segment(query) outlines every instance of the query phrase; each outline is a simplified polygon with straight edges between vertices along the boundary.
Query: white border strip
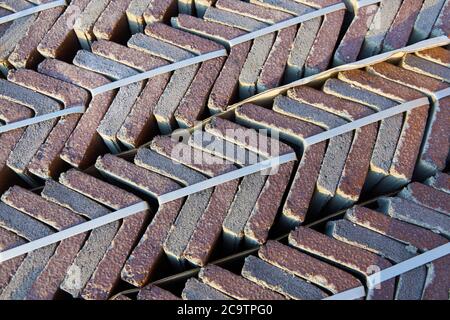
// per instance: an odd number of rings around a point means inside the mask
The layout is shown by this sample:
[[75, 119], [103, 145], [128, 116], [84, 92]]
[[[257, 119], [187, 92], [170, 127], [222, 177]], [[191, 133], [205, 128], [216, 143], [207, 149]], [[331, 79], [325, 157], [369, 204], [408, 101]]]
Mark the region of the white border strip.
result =
[[449, 96], [450, 96], [450, 87], [436, 92], [434, 93], [434, 97], [438, 100], [440, 100]]
[[357, 120], [350, 122], [346, 124], [330, 130], [321, 133], [305, 139], [304, 142], [305, 146], [308, 146], [316, 144], [346, 133], [363, 127], [385, 119], [396, 115], [401, 113], [406, 112], [421, 106], [428, 105], [429, 101], [427, 97], [423, 97], [406, 103], [400, 104], [394, 107], [378, 112]]
[[366, 296], [365, 288], [363, 286], [359, 286], [361, 287], [358, 287], [341, 292], [327, 297], [321, 300], [354, 300]]
[[46, 114], [23, 120], [7, 124], [3, 126], [0, 126], [0, 134], [20, 128], [39, 123], [49, 120], [68, 115], [73, 114], [84, 113], [87, 109], [83, 106], [75, 106], [77, 107], [72, 107]]
[[253, 40], [259, 37], [296, 25], [315, 18], [320, 17], [325, 15], [342, 9], [346, 9], [345, 3], [341, 3], [329, 6], [306, 14], [283, 21], [261, 29], [248, 33], [228, 41], [229, 45], [233, 47], [242, 43]]
[[142, 81], [156, 76], [174, 71], [183, 68], [200, 63], [213, 59], [220, 57], [226, 56], [228, 55], [227, 50], [223, 49], [193, 57], [185, 60], [166, 65], [146, 72], [140, 73], [136, 75], [112, 82], [108, 84], [98, 87], [89, 91], [94, 96], [134, 83]]
[[[379, 272], [371, 275], [367, 279], [367, 284], [369, 289], [373, 288], [383, 282], [391, 279], [412, 270], [450, 254], [450, 242], [448, 243], [411, 258]], [[366, 295], [364, 287], [358, 287], [333, 295], [322, 300], [353, 300], [365, 297]]]
[[292, 161], [296, 161], [297, 157], [295, 152], [273, 158], [236, 170], [230, 172], [216, 177], [211, 178], [205, 181], [194, 184], [160, 196], [158, 199], [159, 204], [164, 204], [193, 194], [243, 177], [255, 173], [281, 165]]
[[62, 241], [66, 239], [89, 231], [94, 229], [116, 221], [122, 219], [126, 218], [140, 212], [151, 209], [146, 202], [141, 202], [131, 206], [92, 220], [83, 223], [55, 233], [53, 234], [11, 249], [0, 253], [0, 264], [14, 258], [52, 244]]
[[[63, 240], [84, 232], [89, 231], [109, 223], [137, 213], [142, 211], [142, 207], [135, 205], [86, 222], [43, 238], [0, 253], [0, 263], [29, 252]], [[167, 203], [230, 181], [280, 165], [288, 162], [297, 160], [296, 153], [290, 153], [285, 155], [269, 159], [247, 167], [232, 171], [193, 185], [162, 195], [158, 197], [159, 204]], [[326, 140], [346, 132], [357, 129], [363, 126], [379, 121], [406, 110], [410, 110], [428, 103], [428, 98], [422, 98], [413, 101], [395, 106], [391, 112], [379, 112], [383, 115], [376, 117], [373, 115], [360, 119], [357, 126], [349, 126], [351, 123], [344, 125], [345, 129], [340, 131], [339, 127], [330, 135], [324, 136], [323, 133], [308, 138], [309, 145]], [[148, 207], [148, 204], [144, 202], [139, 205]], [[369, 117], [369, 121], [364, 119]], [[319, 136], [319, 138], [314, 137]]]
[[3, 24], [23, 17], [46, 10], [61, 6], [66, 6], [68, 5], [66, 1], [67, 0], [58, 0], [56, 1], [55, 1], [32, 7], [12, 14], [2, 17], [0, 17], [0, 24]]

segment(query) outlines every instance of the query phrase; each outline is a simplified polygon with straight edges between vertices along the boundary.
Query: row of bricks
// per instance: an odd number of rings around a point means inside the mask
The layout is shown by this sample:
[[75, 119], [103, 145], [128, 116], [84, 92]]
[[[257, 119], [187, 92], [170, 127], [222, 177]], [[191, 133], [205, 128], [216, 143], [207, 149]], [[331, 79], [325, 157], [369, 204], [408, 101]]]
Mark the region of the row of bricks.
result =
[[[443, 231], [443, 225], [449, 225], [448, 208], [442, 208], [440, 200], [448, 201], [450, 182], [448, 174], [439, 173], [425, 184], [413, 183], [406, 188], [396, 197], [379, 199], [377, 209], [356, 206], [346, 211], [344, 218], [328, 222], [323, 230], [300, 227], [290, 233], [287, 239], [280, 242], [270, 241], [259, 249], [256, 256], [251, 255], [246, 257], [243, 265], [235, 259], [233, 263], [243, 266], [239, 275], [222, 267], [211, 264], [201, 269], [198, 278], [191, 278], [186, 281], [181, 293], [166, 291], [163, 287], [174, 286], [173, 281], [159, 281], [159, 286], [149, 285], [141, 289], [136, 296], [140, 300], [178, 300], [180, 295], [184, 300], [227, 300], [231, 299], [254, 300], [292, 299], [307, 300], [316, 300], [364, 285], [368, 276], [427, 251], [448, 243], [449, 230]], [[428, 264], [402, 274], [397, 277], [383, 282], [377, 287], [368, 290], [366, 300], [419, 300], [448, 299], [450, 284], [448, 280], [449, 256], [444, 256]], [[131, 298], [119, 294], [116, 299], [126, 300]]]

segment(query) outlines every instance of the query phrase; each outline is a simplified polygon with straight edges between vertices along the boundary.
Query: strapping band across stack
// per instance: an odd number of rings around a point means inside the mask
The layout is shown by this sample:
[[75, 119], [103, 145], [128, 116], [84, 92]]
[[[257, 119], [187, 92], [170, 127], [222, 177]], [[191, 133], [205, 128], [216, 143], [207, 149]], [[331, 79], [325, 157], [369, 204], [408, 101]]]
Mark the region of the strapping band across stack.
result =
[[[346, 211], [344, 217], [327, 223], [324, 232], [301, 226], [280, 241], [270, 241], [252, 255], [247, 254], [222, 263], [223, 267], [211, 264], [201, 269], [197, 278], [179, 279], [180, 284], [172, 287], [181, 288], [174, 293], [162, 289], [171, 282], [162, 280], [158, 284], [147, 286], [138, 291], [137, 300], [173, 300], [182, 298], [186, 300], [222, 300], [231, 299], [254, 300], [293, 299], [305, 300], [332, 299], [342, 300], [365, 298], [369, 300], [419, 300], [448, 299], [448, 270], [450, 262], [448, 232], [448, 208], [440, 204], [439, 200], [449, 201], [449, 175], [440, 173], [423, 184], [414, 183], [405, 188], [396, 197], [383, 197], [378, 200], [378, 206], [376, 210], [361, 206], [356, 206]], [[227, 265], [237, 264], [239, 260], [244, 260], [240, 275], [228, 269]]]

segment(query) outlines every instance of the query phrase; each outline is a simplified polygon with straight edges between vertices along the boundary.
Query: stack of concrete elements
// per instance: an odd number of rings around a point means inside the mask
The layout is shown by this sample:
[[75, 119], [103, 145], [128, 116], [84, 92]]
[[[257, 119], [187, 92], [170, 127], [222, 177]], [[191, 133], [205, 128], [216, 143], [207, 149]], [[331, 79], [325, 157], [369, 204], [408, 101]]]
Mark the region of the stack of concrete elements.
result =
[[[59, 7], [39, 13], [27, 32], [10, 31], [16, 36], [24, 34], [23, 38], [13, 43], [7, 32], [16, 24], [22, 28], [25, 24], [17, 22], [1, 25], [11, 52], [5, 56], [5, 70], [16, 67], [7, 74], [7, 81], [2, 81], [0, 100], [2, 106], [14, 106], [14, 115], [1, 114], [1, 121], [8, 123], [78, 105], [86, 106], [86, 113], [51, 120], [15, 131], [13, 137], [2, 137], [9, 141], [2, 150], [0, 171], [15, 172], [32, 185], [36, 185], [36, 177], [44, 179], [55, 177], [69, 166], [84, 169], [93, 164], [97, 156], [105, 153], [107, 148], [114, 153], [142, 145], [158, 134], [167, 134], [178, 128], [192, 127], [196, 122], [227, 108], [236, 101], [293, 80], [325, 70], [329, 67], [339, 35], [346, 10], [342, 9], [288, 28], [233, 46], [228, 55], [159, 75], [148, 80], [92, 96], [90, 92], [111, 82], [228, 47], [231, 40], [248, 33], [291, 18], [313, 12], [323, 7], [339, 3], [335, 1], [254, 1], [248, 2], [220, 0], [205, 8], [202, 18], [184, 14], [186, 6], [175, 1], [134, 1], [79, 0], [71, 2], [68, 7]], [[3, 6], [19, 10], [35, 5], [25, 1], [13, 2], [5, 1]], [[39, 19], [45, 20], [48, 29], [43, 28]], [[354, 33], [351, 26], [348, 35]], [[35, 16], [23, 18], [34, 20]]]
[[[0, 55], [0, 69], [5, 77], [9, 70], [15, 68], [34, 68], [39, 61], [44, 57], [65, 59], [70, 58], [79, 46], [77, 38], [73, 29], [73, 23], [79, 13], [84, 10], [90, 0], [72, 0], [68, 6], [60, 6], [23, 17], [13, 21], [0, 25], [0, 41], [2, 44]], [[34, 0], [30, 1], [22, 0], [6, 0], [0, 2], [0, 17], [4, 17], [10, 14], [32, 8], [38, 5], [53, 2], [50, 0]]]
[[[334, 57], [346, 63], [360, 59], [367, 48], [375, 48], [368, 56], [447, 32], [448, 1], [402, 1], [383, 33], [375, 23], [377, 16], [385, 18], [397, 1], [387, 1], [359, 8], [345, 35], [347, 10], [342, 9], [233, 46], [233, 40], [271, 25], [342, 2], [333, 0], [197, 0], [74, 0], [64, 5], [0, 25], [2, 77], [0, 81], [0, 126], [81, 106], [85, 112], [65, 115], [0, 134], [0, 251], [4, 251], [145, 201], [150, 209], [1, 263], [0, 299], [55, 299], [59, 298], [108, 299], [125, 287], [141, 288], [138, 299], [295, 299], [319, 299], [363, 284], [368, 268], [346, 258], [356, 256], [382, 269], [446, 242], [449, 237], [448, 174], [449, 149], [450, 87], [450, 51], [441, 46], [357, 69], [331, 74], [312, 82], [280, 91], [269, 91], [291, 81], [328, 70]], [[368, 298], [441, 298], [448, 284], [441, 273], [449, 268], [447, 260], [399, 277], [397, 287], [392, 280], [381, 291], [369, 292]], [[353, 206], [357, 201], [404, 188], [395, 198], [383, 198], [378, 210], [391, 218], [375, 212], [374, 222], [354, 208], [348, 212], [345, 220], [330, 222], [326, 234], [302, 227], [306, 223]], [[310, 145], [317, 136], [418, 99], [422, 101], [416, 108]], [[220, 56], [97, 94], [96, 90], [113, 82], [217, 51]], [[198, 279], [189, 279], [183, 292], [172, 293], [148, 283], [193, 267], [204, 267]], [[262, 246], [258, 257], [248, 257], [240, 275], [208, 263], [233, 253]], [[0, 17], [50, 1], [39, 0], [0, 1]], [[238, 170], [253, 169], [252, 164], [280, 157], [291, 159], [264, 171], [227, 179]], [[201, 186], [218, 176], [222, 183], [195, 193], [184, 194], [185, 188]], [[269, 92], [268, 97], [230, 108], [234, 103], [263, 91]], [[289, 238], [290, 247], [270, 240], [299, 227]], [[391, 234], [390, 223], [407, 232]], [[342, 257], [332, 256], [328, 249], [342, 250]], [[403, 239], [407, 233], [421, 235]]]
[[[197, 278], [191, 278], [187, 280], [181, 293], [175, 294], [158, 287], [150, 285], [140, 290], [137, 298], [143, 300], [174, 299], [197, 300], [222, 300], [226, 299], [257, 300], [289, 299], [310, 300], [320, 299], [365, 285], [369, 276], [428, 251], [449, 243], [450, 228], [449, 219], [450, 177], [443, 173], [439, 173], [424, 184], [412, 183], [401, 191], [396, 197], [380, 198], [376, 209], [359, 206], [347, 210], [343, 219], [331, 221], [326, 224], [324, 232], [300, 226], [287, 237], [287, 244], [275, 241], [270, 241], [259, 249], [256, 256], [252, 255], [246, 257], [239, 275], [222, 267], [211, 264], [201, 269]], [[366, 289], [366, 300], [422, 300], [448, 299], [450, 256], [445, 256], [401, 274], [397, 277], [382, 282], [374, 288]], [[156, 293], [147, 295], [148, 290]]]
[[[230, 57], [234, 51], [241, 67], [235, 73], [239, 80], [239, 90], [240, 98], [244, 98], [302, 77], [318, 73], [327, 69], [331, 60], [344, 18], [345, 8], [307, 21], [299, 26], [292, 26], [273, 33], [256, 38], [243, 52], [238, 54], [238, 48], [244, 45], [233, 47]], [[202, 18], [198, 18], [181, 15], [172, 19], [172, 24], [177, 27], [224, 43], [228, 45], [232, 31], [253, 32], [286, 20], [313, 12], [323, 7], [339, 3], [341, 1], [312, 2], [306, 3], [290, 1], [253, 1], [247, 2], [224, 0], [219, 0], [206, 9]], [[227, 34], [217, 33], [219, 29], [227, 30]]]
[[[370, 57], [379, 53], [399, 49], [407, 45], [433, 37], [444, 35], [448, 35], [450, 31], [450, 23], [448, 19], [450, 12], [450, 5], [449, 1], [443, 0], [395, 0], [391, 1], [383, 1], [373, 4], [358, 6], [358, 10], [354, 13], [353, 18], [334, 55], [333, 64], [338, 65], [349, 63], [365, 58]], [[364, 4], [364, 0], [359, 3]]]

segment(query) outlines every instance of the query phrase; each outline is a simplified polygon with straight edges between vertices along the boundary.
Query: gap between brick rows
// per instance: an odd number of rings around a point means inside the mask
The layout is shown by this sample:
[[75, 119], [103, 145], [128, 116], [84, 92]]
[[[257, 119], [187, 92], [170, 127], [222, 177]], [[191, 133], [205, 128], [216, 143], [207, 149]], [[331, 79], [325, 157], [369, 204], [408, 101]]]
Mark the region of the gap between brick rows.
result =
[[[150, 208], [149, 204], [145, 201], [86, 222], [42, 238], [8, 250], [0, 253], [0, 263], [31, 252], [38, 249], [61, 241], [74, 236], [87, 232], [105, 225], [133, 215]], [[209, 179], [203, 182], [197, 183], [160, 196], [157, 198], [159, 205], [172, 201], [183, 198], [187, 196], [251, 174], [259, 172], [273, 168], [289, 162], [298, 160], [296, 153], [295, 152], [276, 157], [236, 170]], [[400, 104], [392, 108], [344, 125], [334, 129], [332, 133], [324, 132], [306, 139], [305, 143], [309, 146], [357, 129], [393, 116], [401, 113], [409, 111], [429, 103], [428, 98], [421, 98], [406, 103]], [[445, 89], [434, 94], [434, 96], [443, 97], [450, 95], [450, 89]]]
[[[368, 289], [374, 288], [380, 284], [395, 277], [450, 254], [450, 243], [437, 247], [424, 253], [373, 274], [367, 278], [366, 284]], [[366, 291], [364, 286], [360, 286], [332, 295], [322, 300], [354, 300], [366, 297]], [[153, 282], [152, 285], [158, 286], [171, 283], [171, 282], [190, 277], [195, 277], [201, 268], [196, 268]], [[232, 262], [237, 259], [241, 259], [256, 252], [261, 246], [257, 247], [213, 262], [211, 263], [215, 265]], [[346, 210], [338, 212], [306, 226], [309, 228], [334, 218], [343, 214]], [[133, 294], [140, 292], [140, 288], [136, 288], [120, 292], [110, 298], [110, 300], [115, 300], [115, 296]], [[376, 201], [379, 197], [359, 204], [361, 206], [366, 206]], [[288, 236], [285, 235], [273, 240], [280, 241], [284, 239]], [[383, 196], [389, 196], [398, 192], [391, 193]]]
[[[368, 58], [330, 69], [318, 74], [295, 81], [279, 88], [272, 89], [272, 91], [279, 90], [285, 87], [290, 87], [304, 84], [331, 73], [356, 69], [366, 65], [384, 61], [400, 53], [409, 53], [422, 50], [427, 48], [446, 45], [450, 43], [450, 39], [446, 36], [434, 37], [403, 48], [384, 53]], [[207, 61], [218, 57], [227, 55], [227, 51], [223, 49], [198, 56], [161, 67], [113, 82], [109, 84], [91, 90], [92, 96], [117, 89], [130, 84], [148, 79], [192, 65]], [[78, 105], [54, 112], [4, 125], [0, 127], [0, 134], [49, 120], [73, 114], [82, 114], [87, 111], [85, 106]], [[236, 107], [243, 103], [252, 101], [263, 95], [270, 93], [270, 90], [256, 95], [247, 99], [236, 105]], [[235, 108], [230, 108], [223, 113], [233, 110]], [[293, 19], [303, 18], [302, 16]], [[214, 116], [220, 116], [220, 113]]]

